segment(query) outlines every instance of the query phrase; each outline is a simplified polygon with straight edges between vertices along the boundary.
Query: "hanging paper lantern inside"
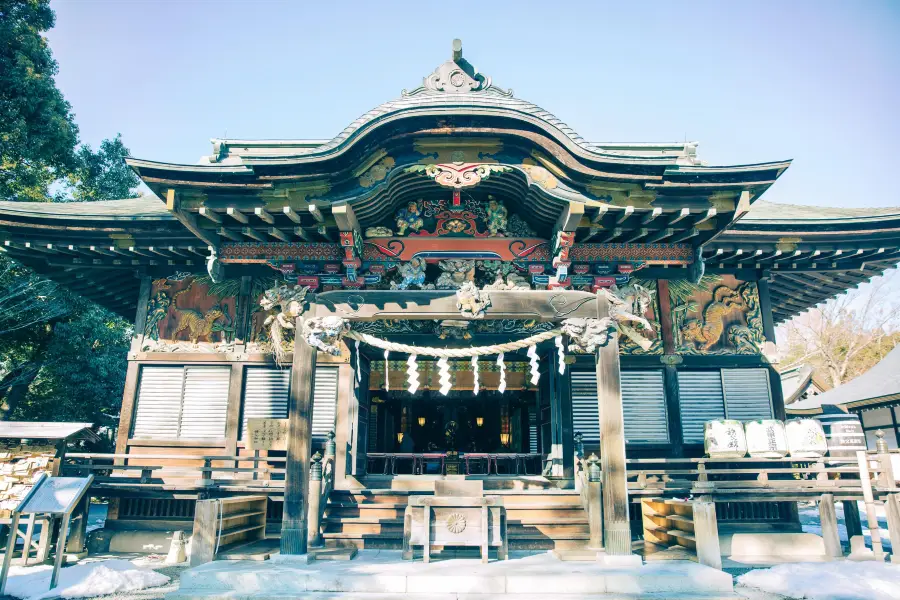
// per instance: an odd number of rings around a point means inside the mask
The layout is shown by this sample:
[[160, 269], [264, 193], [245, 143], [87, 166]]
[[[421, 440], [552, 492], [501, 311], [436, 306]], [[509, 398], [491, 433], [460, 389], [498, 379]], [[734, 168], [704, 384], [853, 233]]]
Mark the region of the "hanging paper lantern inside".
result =
[[476, 417], [476, 424], [478, 427], [482, 427], [484, 423], [484, 418], [479, 416], [480, 417]]
[[420, 427], [424, 427], [426, 422], [426, 418], [422, 416], [418, 417], [417, 421]]

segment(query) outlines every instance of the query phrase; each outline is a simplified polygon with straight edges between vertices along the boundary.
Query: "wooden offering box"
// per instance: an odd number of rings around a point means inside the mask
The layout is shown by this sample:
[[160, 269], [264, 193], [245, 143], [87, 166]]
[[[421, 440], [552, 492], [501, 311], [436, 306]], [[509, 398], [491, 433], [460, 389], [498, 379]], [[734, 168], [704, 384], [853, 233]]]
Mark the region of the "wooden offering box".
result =
[[498, 547], [498, 558], [505, 560], [508, 554], [507, 521], [502, 499], [497, 496], [483, 496], [482, 481], [436, 481], [434, 496], [411, 496], [404, 517], [404, 532], [403, 559], [413, 559], [413, 546], [423, 546], [423, 561], [428, 564], [432, 546], [447, 546], [480, 547], [482, 563], [488, 562], [488, 551], [490, 546]]

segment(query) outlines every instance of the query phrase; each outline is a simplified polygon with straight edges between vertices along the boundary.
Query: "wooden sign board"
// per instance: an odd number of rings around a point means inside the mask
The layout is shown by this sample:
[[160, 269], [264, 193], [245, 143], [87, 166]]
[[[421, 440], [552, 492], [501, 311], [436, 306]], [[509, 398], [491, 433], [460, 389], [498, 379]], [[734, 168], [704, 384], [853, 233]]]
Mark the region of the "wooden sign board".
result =
[[251, 450], [287, 450], [288, 424], [288, 419], [252, 418], [247, 419], [247, 430], [248, 434], [246, 440], [247, 448]]
[[91, 483], [91, 478], [73, 477], [47, 477], [40, 485], [36, 485], [34, 493], [28, 496], [17, 511], [26, 514], [39, 513], [67, 514], [71, 512]]

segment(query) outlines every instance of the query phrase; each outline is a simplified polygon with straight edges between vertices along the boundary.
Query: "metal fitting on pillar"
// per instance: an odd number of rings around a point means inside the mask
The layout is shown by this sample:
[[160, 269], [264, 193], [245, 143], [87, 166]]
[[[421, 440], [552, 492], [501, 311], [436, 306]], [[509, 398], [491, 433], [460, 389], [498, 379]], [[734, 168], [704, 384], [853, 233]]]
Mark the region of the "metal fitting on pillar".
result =
[[325, 459], [331, 458], [333, 459], [336, 455], [336, 448], [335, 435], [334, 431], [329, 431], [327, 434], [327, 439], [325, 447]]
[[876, 440], [876, 452], [880, 454], [885, 454], [889, 453], [888, 445], [884, 438], [885, 435], [883, 430], [880, 429], [875, 432]]
[[601, 471], [599, 458], [593, 452], [587, 460], [588, 466], [588, 478], [590, 482], [597, 482], [601, 481]]
[[310, 481], [321, 481], [323, 477], [322, 456], [319, 452], [316, 452], [311, 459], [310, 474]]

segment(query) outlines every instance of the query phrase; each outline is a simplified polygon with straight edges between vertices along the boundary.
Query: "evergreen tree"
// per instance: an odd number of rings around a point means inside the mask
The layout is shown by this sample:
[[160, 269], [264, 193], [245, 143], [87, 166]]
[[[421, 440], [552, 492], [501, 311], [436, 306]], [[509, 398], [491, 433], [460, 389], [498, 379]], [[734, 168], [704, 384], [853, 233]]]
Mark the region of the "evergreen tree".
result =
[[54, 27], [55, 17], [48, 0], [0, 0], [0, 199], [42, 201], [51, 199], [49, 190], [52, 183], [75, 168], [77, 162], [75, 148], [78, 141], [78, 131], [70, 106], [56, 86], [54, 78], [59, 68], [42, 33]]

